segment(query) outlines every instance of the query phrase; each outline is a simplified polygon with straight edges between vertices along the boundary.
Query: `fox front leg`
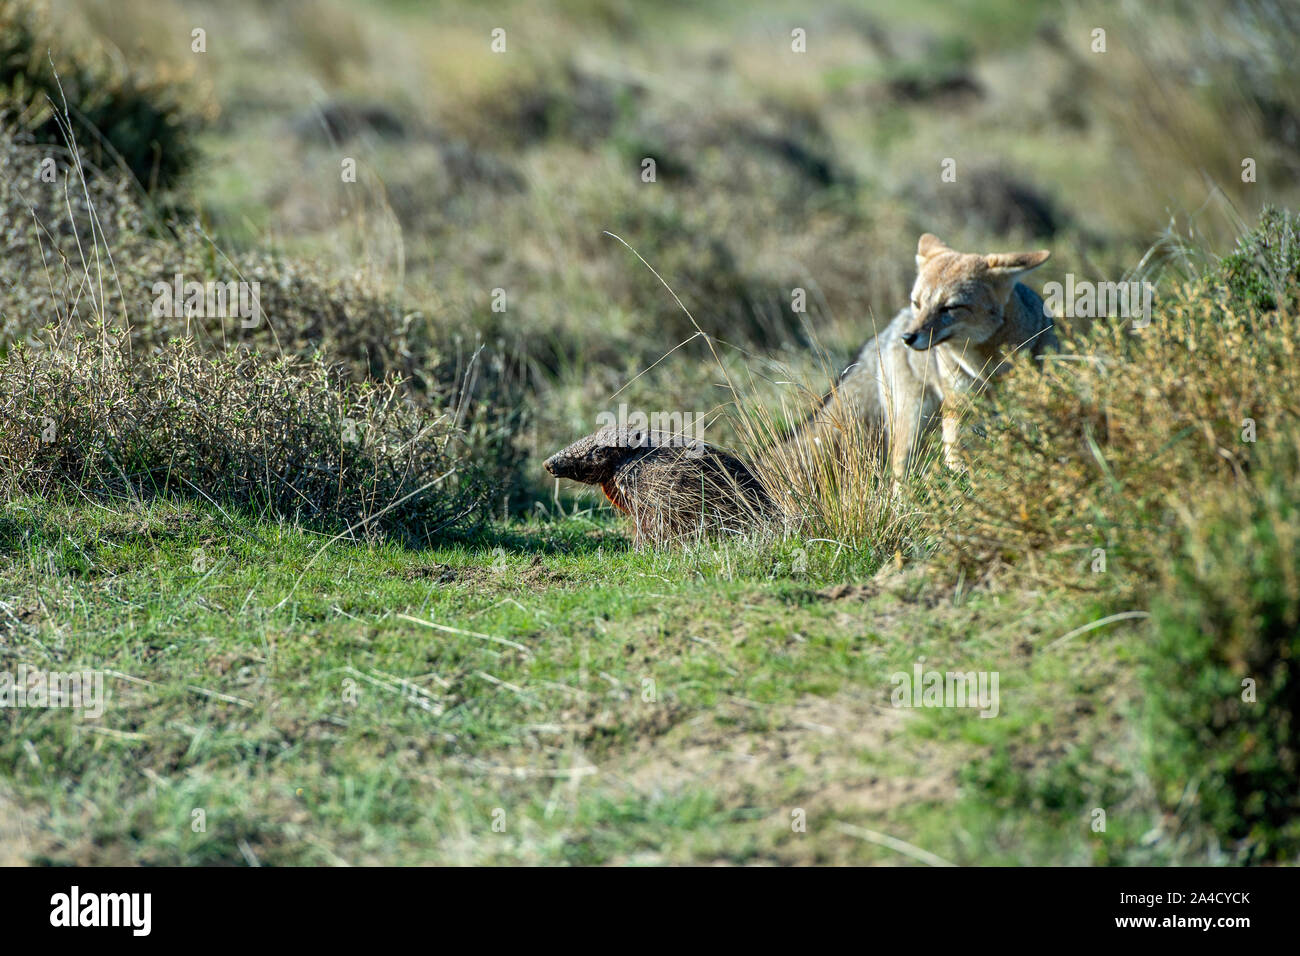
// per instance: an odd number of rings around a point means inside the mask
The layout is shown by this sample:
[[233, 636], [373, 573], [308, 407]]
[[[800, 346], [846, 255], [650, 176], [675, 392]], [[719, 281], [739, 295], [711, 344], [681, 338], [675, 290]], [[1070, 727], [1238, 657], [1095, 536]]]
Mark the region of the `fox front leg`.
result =
[[911, 461], [915, 430], [907, 420], [899, 420], [891, 430], [890, 453], [891, 470], [896, 488], [904, 479]]
[[946, 466], [950, 469], [958, 473], [966, 471], [966, 466], [961, 460], [958, 450], [958, 446], [960, 427], [960, 414], [955, 402], [946, 399], [941, 406], [941, 428], [944, 459]]
[[924, 396], [919, 391], [915, 394], [904, 394], [898, 404], [889, 428], [891, 470], [896, 484], [904, 479], [914, 459], [921, 437], [926, 416]]

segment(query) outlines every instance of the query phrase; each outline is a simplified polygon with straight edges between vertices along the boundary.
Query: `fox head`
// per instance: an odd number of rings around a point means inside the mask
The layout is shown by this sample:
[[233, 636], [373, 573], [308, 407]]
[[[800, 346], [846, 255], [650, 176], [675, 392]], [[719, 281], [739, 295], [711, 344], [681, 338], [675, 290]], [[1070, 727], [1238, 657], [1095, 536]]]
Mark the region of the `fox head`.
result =
[[916, 258], [918, 273], [911, 295], [912, 317], [903, 330], [902, 339], [907, 346], [922, 351], [942, 342], [951, 341], [957, 346], [982, 343], [993, 337], [1005, 323], [1004, 312], [1018, 277], [1046, 261], [1051, 253], [1045, 250], [1018, 253], [966, 254], [954, 251], [934, 235], [927, 233], [920, 236]]

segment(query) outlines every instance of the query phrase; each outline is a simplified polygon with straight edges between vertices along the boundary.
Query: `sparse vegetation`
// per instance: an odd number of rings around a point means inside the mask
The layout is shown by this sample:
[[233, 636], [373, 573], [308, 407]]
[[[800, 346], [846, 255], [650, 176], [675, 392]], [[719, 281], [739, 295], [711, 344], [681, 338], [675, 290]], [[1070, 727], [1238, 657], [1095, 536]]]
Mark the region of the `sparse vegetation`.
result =
[[365, 537], [384, 531], [397, 532], [417, 545], [481, 521], [484, 492], [482, 476], [457, 444], [457, 429], [449, 416], [433, 417], [402, 398], [400, 380], [355, 384], [319, 359], [309, 366], [291, 358], [270, 361], [255, 354], [206, 358], [181, 339], [151, 353], [147, 363], [134, 362], [122, 335], [105, 329], [99, 335], [33, 354], [21, 346], [0, 363], [0, 411], [8, 424], [0, 442], [0, 492], [9, 497], [78, 493], [120, 500], [173, 496], [200, 498], [216, 507], [226, 506]]
[[0, 0], [0, 121], [30, 135], [37, 142], [57, 148], [67, 143], [70, 132], [84, 151], [83, 162], [89, 170], [125, 168], [150, 193], [175, 186], [199, 157], [196, 139], [210, 112], [172, 67], [162, 62], [131, 67], [100, 45], [88, 41], [72, 45], [27, 0]]

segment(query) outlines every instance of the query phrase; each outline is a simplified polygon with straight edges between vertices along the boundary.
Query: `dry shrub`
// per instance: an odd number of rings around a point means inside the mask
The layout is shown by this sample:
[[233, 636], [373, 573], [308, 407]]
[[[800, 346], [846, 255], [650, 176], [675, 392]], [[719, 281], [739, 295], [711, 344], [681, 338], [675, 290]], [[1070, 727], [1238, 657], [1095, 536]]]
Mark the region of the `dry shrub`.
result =
[[[423, 315], [407, 311], [363, 278], [340, 279], [324, 273], [311, 262], [253, 252], [225, 255], [189, 227], [172, 230], [143, 209], [130, 185], [118, 176], [82, 177], [83, 167], [71, 153], [42, 147], [0, 133], [0, 236], [8, 252], [0, 266], [0, 333], [5, 341], [25, 341], [34, 348], [44, 345], [43, 327], [55, 319], [66, 334], [87, 330], [104, 318], [128, 328], [132, 347], [143, 355], [179, 336], [196, 338], [198, 346], [219, 351], [233, 344], [308, 358], [320, 349], [346, 365], [357, 381], [395, 373], [412, 380], [418, 393], [437, 391], [428, 377], [443, 361]], [[158, 310], [158, 282], [171, 286], [178, 274], [184, 283], [257, 282], [259, 307], [246, 324], [242, 316], [195, 314]], [[57, 183], [44, 183], [34, 175], [42, 158], [52, 153], [60, 158]]]
[[[973, 564], [997, 557], [1031, 573], [1044, 573], [1084, 589], [1135, 588], [1151, 577], [1164, 558], [1177, 511], [1222, 494], [1244, 494], [1251, 487], [1260, 451], [1294, 447], [1300, 440], [1300, 376], [1295, 375], [1298, 325], [1293, 292], [1297, 280], [1294, 215], [1267, 210], [1256, 228], [1240, 238], [1236, 250], [1203, 275], [1156, 296], [1150, 325], [1139, 329], [1120, 319], [1099, 319], [1089, 332], [1064, 341], [1059, 354], [1044, 356], [1041, 369], [1019, 368], [978, 406], [988, 436], [971, 457], [976, 467], [960, 481], [942, 478], [932, 482], [937, 528], [946, 536], [956, 563]], [[1105, 549], [1106, 575], [1088, 574], [1096, 548]]]
[[71, 490], [115, 497], [177, 494], [333, 529], [393, 533], [422, 543], [478, 520], [485, 489], [479, 473], [460, 458], [455, 425], [448, 415], [431, 415], [404, 400], [398, 379], [357, 384], [318, 356], [313, 362], [290, 358], [273, 360], [234, 351], [213, 358], [182, 339], [166, 345], [145, 363], [133, 362], [122, 334], [102, 329], [94, 336], [81, 336], [68, 348], [14, 349], [0, 365], [0, 413], [7, 425], [0, 437], [0, 489], [6, 496], [51, 494]]
[[986, 402], [988, 436], [973, 456], [977, 464], [965, 481], [936, 480], [939, 523], [958, 560], [980, 563], [993, 555], [1038, 572], [1065, 561], [1065, 577], [1082, 587], [1101, 586], [1102, 578], [1078, 574], [1094, 548], [1106, 548], [1109, 574], [1145, 576], [1161, 556], [1153, 534], [1167, 522], [1172, 505], [1191, 496], [1216, 494], [1244, 479], [1251, 466], [1252, 445], [1242, 437], [1246, 419], [1253, 419], [1261, 441], [1294, 441], [1299, 381], [1294, 373], [1297, 327], [1292, 313], [1269, 315], [1224, 308], [1202, 288], [1183, 287], [1157, 306], [1151, 326], [1136, 331], [1116, 322], [1101, 322], [1084, 338], [1063, 343], [1061, 354], [1045, 357], [1041, 369], [1018, 369]]
[[[782, 383], [796, 382], [793, 389], [783, 389], [775, 399], [751, 380], [742, 387], [730, 386], [736, 401], [729, 410], [730, 423], [755, 473], [785, 519], [787, 529], [809, 538], [827, 539], [882, 559], [902, 549], [917, 529], [914, 513], [899, 506], [884, 460], [881, 432], [850, 412], [837, 412], [832, 404], [821, 405], [819, 385], [800, 382], [802, 376], [780, 375]], [[819, 440], [813, 442], [799, 424], [813, 414], [817, 415]]]
[[[304, 367], [323, 353], [355, 383], [381, 382], [395, 375], [402, 380], [401, 396], [426, 408], [435, 418], [451, 407], [479, 469], [517, 496], [525, 451], [514, 439], [521, 426], [518, 369], [503, 356], [457, 346], [434, 317], [410, 310], [363, 277], [340, 278], [327, 274], [312, 262], [253, 251], [224, 254], [195, 231], [182, 227], [176, 233], [141, 207], [131, 186], [119, 176], [84, 177], [76, 155], [64, 151], [57, 183], [42, 183], [31, 174], [47, 149], [0, 134], [0, 239], [8, 250], [0, 265], [0, 356], [14, 342], [36, 350], [67, 347], [78, 334], [89, 335], [104, 320], [128, 329], [125, 345], [142, 366], [177, 338], [187, 339], [188, 348], [218, 363], [229, 351], [255, 351], [297, 359], [293, 366]], [[184, 283], [257, 283], [258, 308], [247, 322], [239, 315], [187, 315], [185, 309], [157, 310], [157, 282], [170, 286], [179, 273]], [[58, 326], [55, 337], [45, 333], [49, 324]]]

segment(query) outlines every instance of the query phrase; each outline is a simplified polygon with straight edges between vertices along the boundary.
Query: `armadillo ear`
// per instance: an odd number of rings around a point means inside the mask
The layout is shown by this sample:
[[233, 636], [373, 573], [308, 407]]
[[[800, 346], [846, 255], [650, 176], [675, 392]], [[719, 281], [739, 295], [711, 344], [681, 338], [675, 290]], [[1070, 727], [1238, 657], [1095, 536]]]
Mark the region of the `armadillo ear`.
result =
[[919, 268], [930, 258], [938, 254], [952, 251], [943, 241], [933, 234], [925, 233], [920, 237], [917, 248], [916, 261]]
[[1022, 273], [1040, 266], [1050, 257], [1050, 251], [1046, 250], [1011, 253], [997, 253], [984, 256], [985, 263], [989, 271], [996, 276], [1008, 277]]

